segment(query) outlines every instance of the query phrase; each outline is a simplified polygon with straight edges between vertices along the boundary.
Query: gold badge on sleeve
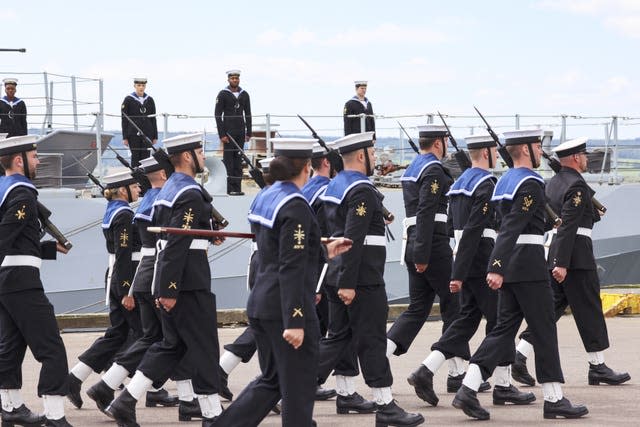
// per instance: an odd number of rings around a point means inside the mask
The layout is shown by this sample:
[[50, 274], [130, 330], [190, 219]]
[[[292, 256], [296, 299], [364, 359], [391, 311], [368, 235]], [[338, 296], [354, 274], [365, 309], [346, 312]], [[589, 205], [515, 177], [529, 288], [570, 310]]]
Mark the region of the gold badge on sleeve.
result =
[[366, 215], [367, 211], [364, 201], [356, 208], [356, 215], [361, 217]]
[[581, 204], [582, 200], [581, 193], [579, 190], [574, 197], [572, 199], [574, 207], [578, 207]]
[[302, 308], [295, 308], [294, 307], [292, 316], [293, 318], [298, 317], [303, 317], [303, 315]]
[[129, 237], [127, 231], [125, 230], [120, 233], [119, 242], [120, 240], [120, 247], [124, 248], [129, 246], [128, 245]]
[[522, 207], [522, 211], [528, 212], [531, 206], [533, 205], [534, 201], [533, 197], [530, 195], [528, 195], [524, 197]]
[[431, 193], [433, 194], [437, 194], [438, 191], [440, 187], [439, 188], [438, 180], [434, 180], [430, 185]]
[[183, 218], [183, 223], [181, 227], [183, 229], [190, 229], [194, 219], [194, 214], [193, 216], [192, 208], [190, 208], [184, 213]]
[[24, 205], [22, 205], [22, 206], [20, 209], [16, 211], [15, 215], [18, 220], [23, 220], [26, 216], [26, 209], [25, 211], [26, 206]]
[[295, 243], [294, 241], [293, 249], [299, 250], [304, 249], [304, 245], [303, 243], [305, 236], [305, 234], [301, 224], [298, 224], [297, 229], [294, 231], [293, 236]]

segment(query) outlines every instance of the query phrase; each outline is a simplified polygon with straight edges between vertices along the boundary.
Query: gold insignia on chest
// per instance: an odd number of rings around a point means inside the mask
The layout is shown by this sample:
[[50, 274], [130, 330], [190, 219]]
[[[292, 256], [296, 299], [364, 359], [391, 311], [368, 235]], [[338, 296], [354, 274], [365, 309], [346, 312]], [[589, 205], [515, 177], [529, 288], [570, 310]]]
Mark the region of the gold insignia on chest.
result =
[[25, 205], [23, 205], [20, 209], [16, 211], [15, 215], [18, 220], [23, 220], [26, 216]]
[[530, 195], [528, 195], [524, 197], [522, 206], [522, 210], [526, 212], [528, 212], [531, 206], [533, 205], [534, 201], [533, 197]]
[[183, 221], [184, 221], [181, 227], [183, 229], [190, 229], [192, 223], [194, 219], [194, 216], [192, 212], [192, 208], [189, 208], [187, 212], [186, 210], [183, 216]]
[[366, 215], [367, 212], [366, 207], [364, 202], [362, 202], [356, 209], [356, 215], [361, 217]]
[[292, 316], [293, 318], [298, 317], [303, 317], [302, 308], [295, 308], [294, 307]]
[[492, 264], [492, 266], [496, 266], [501, 267], [501, 260], [495, 259], [494, 260]]
[[129, 238], [128, 234], [126, 230], [124, 230], [120, 235], [119, 239], [120, 243], [120, 247], [127, 247]]
[[170, 282], [169, 286], [168, 284], [168, 289], [177, 289], [177, 282]]
[[293, 236], [295, 242], [293, 246], [293, 249], [304, 249], [304, 245], [303, 243], [305, 236], [304, 230], [302, 228], [301, 224], [298, 224], [297, 229], [294, 231]]
[[122, 286], [126, 287], [130, 287], [131, 286], [129, 281], [125, 281], [127, 280], [123, 281]]
[[581, 203], [582, 200], [580, 191], [578, 191], [574, 197], [572, 199], [574, 207], [578, 207]]
[[483, 206], [482, 211], [483, 215], [486, 215], [488, 211], [488, 204], [486, 201]]
[[437, 180], [434, 180], [430, 185], [431, 193], [436, 195], [439, 189], [440, 188]]

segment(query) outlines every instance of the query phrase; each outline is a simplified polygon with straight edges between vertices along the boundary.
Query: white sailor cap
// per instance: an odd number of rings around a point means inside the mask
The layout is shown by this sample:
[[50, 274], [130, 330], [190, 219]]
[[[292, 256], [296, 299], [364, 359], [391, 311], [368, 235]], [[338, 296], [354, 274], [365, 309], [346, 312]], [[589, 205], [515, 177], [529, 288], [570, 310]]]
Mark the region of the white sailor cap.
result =
[[192, 134], [180, 135], [163, 140], [164, 147], [169, 155], [193, 149], [202, 147], [202, 141], [204, 140], [204, 136], [201, 132]]
[[313, 149], [312, 158], [321, 158], [326, 156], [327, 155], [327, 151], [323, 146], [318, 143], [314, 143], [313, 145]]
[[36, 149], [36, 141], [40, 138], [36, 135], [24, 135], [22, 136], [18, 136], [6, 138], [0, 140], [0, 156], [8, 155], [22, 152], [26, 152], [31, 151]]
[[2, 80], [2, 81], [5, 86], [8, 85], [17, 85], [18, 83], [18, 79], [14, 78], [6, 78]]
[[432, 138], [445, 137], [449, 136], [446, 128], [444, 125], [428, 124], [429, 125], [418, 126], [419, 138]]
[[356, 80], [355, 82], [354, 80], [355, 86], [356, 88], [360, 86], [366, 86], [368, 85], [368, 81], [364, 80]]
[[333, 148], [337, 149], [341, 154], [349, 153], [358, 149], [363, 148], [372, 147], [374, 143], [375, 136], [375, 132], [371, 131], [370, 132], [358, 133], [351, 134], [334, 141], [333, 144]]
[[586, 145], [589, 138], [584, 137], [580, 137], [575, 139], [569, 140], [562, 143], [553, 149], [552, 150], [559, 158], [566, 157], [573, 154], [582, 153], [582, 152], [587, 153]]
[[273, 142], [274, 152], [275, 156], [284, 156], [290, 158], [311, 158], [313, 151], [313, 144], [317, 142], [317, 139], [307, 138], [274, 138], [270, 140]]
[[477, 149], [497, 146], [496, 142], [493, 139], [490, 134], [484, 134], [482, 135], [471, 135], [464, 138], [468, 149]]
[[240, 76], [241, 72], [239, 69], [234, 69], [226, 71], [227, 77], [236, 76]]
[[142, 171], [143, 173], [147, 174], [158, 171], [163, 169], [163, 168], [158, 162], [155, 157], [151, 156], [140, 160], [140, 164], [139, 167]]
[[[503, 133], [505, 140], [505, 145], [518, 145], [530, 143], [540, 143], [544, 137], [549, 137], [549, 132], [542, 129], [535, 129], [533, 130], [522, 130], [508, 131]], [[553, 135], [552, 131], [550, 136]]]
[[102, 181], [106, 189], [117, 188], [127, 186], [137, 182], [135, 178], [132, 175], [129, 169], [123, 169], [103, 177]]
[[270, 164], [274, 157], [268, 157], [263, 159], [262, 159], [259, 161], [261, 169], [262, 169], [263, 173], [268, 173]]
[[147, 78], [145, 77], [135, 77], [133, 78], [134, 84], [146, 84], [147, 82]]

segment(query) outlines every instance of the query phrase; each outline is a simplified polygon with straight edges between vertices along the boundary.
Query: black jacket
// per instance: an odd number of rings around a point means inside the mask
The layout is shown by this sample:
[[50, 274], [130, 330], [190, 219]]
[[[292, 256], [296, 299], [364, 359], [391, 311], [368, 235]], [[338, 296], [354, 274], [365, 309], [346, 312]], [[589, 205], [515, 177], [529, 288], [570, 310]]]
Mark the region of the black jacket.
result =
[[[130, 117], [142, 131], [144, 135], [152, 140], [157, 140], [158, 136], [156, 115], [156, 107], [153, 98], [145, 93], [142, 103], [137, 99], [139, 98], [133, 93], [126, 96], [121, 107], [121, 111]], [[138, 136], [138, 132], [132, 124], [122, 114], [122, 131], [123, 139], [127, 139]], [[152, 115], [154, 117], [148, 117]]]
[[[237, 98], [231, 90], [227, 87], [219, 92], [216, 101], [214, 113], [218, 132], [220, 138], [225, 137], [227, 132], [233, 135], [239, 135], [252, 136], [252, 122], [250, 100], [249, 93], [239, 87], [239, 94]], [[236, 142], [242, 146], [244, 139]]]
[[[361, 103], [357, 97], [353, 97], [346, 102], [343, 112], [344, 118], [344, 134], [347, 135], [361, 132], [360, 117], [350, 118], [346, 116], [350, 115], [363, 114], [374, 115], [371, 102], [365, 97], [366, 107]], [[365, 131], [375, 131], [375, 121], [374, 117], [366, 117], [365, 122]]]
[[112, 294], [119, 299], [129, 293], [135, 271], [136, 264], [132, 259], [132, 253], [140, 248], [136, 242], [137, 232], [134, 232], [133, 219], [133, 212], [129, 209], [118, 212], [113, 218], [109, 228], [103, 230], [106, 242], [107, 253], [115, 255], [115, 263], [112, 270], [111, 281], [109, 284]]
[[25, 102], [18, 98], [14, 98], [13, 102], [9, 102], [6, 97], [0, 98], [0, 133], [8, 133], [7, 137], [27, 135], [28, 131], [27, 122], [27, 110]]

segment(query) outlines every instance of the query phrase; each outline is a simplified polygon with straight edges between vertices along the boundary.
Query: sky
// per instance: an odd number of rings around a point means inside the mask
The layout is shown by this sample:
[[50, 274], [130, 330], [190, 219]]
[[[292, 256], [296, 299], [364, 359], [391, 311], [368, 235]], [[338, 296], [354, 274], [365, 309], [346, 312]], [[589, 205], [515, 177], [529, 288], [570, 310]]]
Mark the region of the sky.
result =
[[[264, 123], [267, 112], [282, 136], [305, 133], [295, 114], [303, 114], [322, 134], [340, 134], [343, 103], [354, 94], [353, 80], [369, 80], [368, 96], [373, 105], [380, 134], [398, 135], [397, 119], [416, 135], [414, 126], [427, 123], [427, 114], [439, 112], [446, 114], [453, 133], [461, 136], [482, 131], [472, 105], [476, 105], [500, 132], [515, 128], [515, 114], [521, 114], [520, 127], [537, 126], [550, 127], [559, 133], [560, 115], [590, 117], [594, 119], [568, 118], [567, 137], [604, 138], [605, 126], [613, 115], [633, 118], [619, 121], [619, 138], [640, 138], [640, 4], [637, 0], [389, 1], [350, 2], [327, 0], [320, 2], [284, 1], [259, 2], [169, 1], [139, 2], [111, 0], [101, 2], [25, 0], [2, 5], [0, 16], [3, 27], [2, 48], [26, 48], [28, 53], [0, 53], [0, 78], [15, 76], [21, 79], [17, 95], [28, 98], [30, 126], [40, 127], [43, 119], [42, 76], [17, 74], [23, 72], [44, 72], [104, 79], [105, 129], [119, 129], [119, 107], [124, 96], [132, 90], [132, 77], [148, 77], [147, 91], [155, 99], [158, 112], [170, 114], [167, 130], [216, 132], [212, 117], [216, 94], [226, 85], [226, 69], [242, 69], [241, 86], [250, 93], [255, 124]], [[54, 84], [54, 123], [70, 125], [68, 104], [70, 84]], [[82, 100], [97, 99], [97, 83], [78, 83], [78, 97]], [[81, 105], [82, 123], [90, 123], [98, 105]]]

